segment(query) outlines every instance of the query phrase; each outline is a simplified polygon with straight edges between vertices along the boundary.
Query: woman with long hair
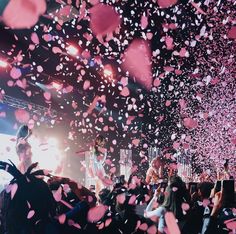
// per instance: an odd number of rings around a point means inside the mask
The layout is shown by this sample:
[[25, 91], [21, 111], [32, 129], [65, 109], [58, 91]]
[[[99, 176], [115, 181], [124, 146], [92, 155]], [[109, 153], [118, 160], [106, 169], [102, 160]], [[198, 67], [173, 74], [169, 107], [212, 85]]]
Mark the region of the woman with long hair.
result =
[[28, 138], [31, 136], [32, 132], [27, 125], [23, 125], [19, 127], [19, 128], [16, 135], [16, 152], [19, 158], [19, 162], [18, 169], [19, 169], [21, 173], [25, 173], [30, 165], [32, 164], [32, 155], [31, 146], [28, 141]]
[[155, 199], [156, 201], [158, 191], [156, 191], [153, 197], [153, 198], [148, 205], [145, 212], [145, 217], [150, 218], [154, 216], [158, 217], [159, 218], [158, 229], [158, 233], [166, 233], [164, 232], [166, 225], [165, 218], [165, 213], [167, 212], [171, 212], [176, 216], [174, 217], [178, 220], [178, 224], [180, 228], [180, 229], [184, 226], [185, 218], [182, 208], [182, 204], [190, 201], [190, 198], [187, 192], [187, 190], [185, 184], [181, 179], [180, 177], [176, 176], [175, 176], [170, 179], [170, 183], [165, 192], [165, 198], [163, 204], [156, 209], [152, 210], [154, 205]]
[[98, 194], [101, 189], [104, 188], [103, 181], [106, 175], [105, 170], [103, 165], [106, 159], [107, 153], [107, 151], [105, 147], [106, 141], [105, 137], [101, 136], [103, 135], [98, 135], [95, 140], [94, 146], [92, 150], [92, 162], [91, 160], [92, 173], [96, 180], [96, 193]]

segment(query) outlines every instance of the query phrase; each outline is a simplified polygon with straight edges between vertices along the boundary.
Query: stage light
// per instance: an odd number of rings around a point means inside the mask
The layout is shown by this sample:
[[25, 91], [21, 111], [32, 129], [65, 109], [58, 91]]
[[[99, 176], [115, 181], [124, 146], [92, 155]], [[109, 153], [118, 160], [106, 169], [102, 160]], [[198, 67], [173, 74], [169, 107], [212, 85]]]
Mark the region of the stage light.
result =
[[112, 71], [108, 69], [104, 69], [104, 76], [107, 77], [111, 77], [113, 75]]
[[61, 90], [63, 86], [64, 85], [58, 82], [54, 81], [51, 83], [51, 86], [57, 90]]
[[78, 50], [75, 46], [71, 45], [69, 45], [66, 49], [68, 54], [73, 55], [71, 56], [76, 56], [78, 54]]
[[104, 77], [110, 81], [113, 81], [113, 70], [111, 66], [111, 65], [108, 64], [104, 66], [103, 75]]
[[8, 63], [0, 59], [0, 67], [5, 68], [8, 66]]

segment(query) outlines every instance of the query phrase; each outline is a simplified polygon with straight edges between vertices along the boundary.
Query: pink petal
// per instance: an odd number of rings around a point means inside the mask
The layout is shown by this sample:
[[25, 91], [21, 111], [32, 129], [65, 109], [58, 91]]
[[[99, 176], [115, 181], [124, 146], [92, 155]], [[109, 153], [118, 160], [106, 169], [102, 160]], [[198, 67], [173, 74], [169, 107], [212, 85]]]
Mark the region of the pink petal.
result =
[[105, 227], [107, 227], [111, 224], [112, 220], [111, 218], [110, 218], [106, 220], [105, 223]]
[[147, 233], [150, 234], [156, 234], [157, 233], [157, 229], [155, 225], [152, 225], [152, 226], [148, 228]]
[[84, 90], [88, 90], [90, 86], [90, 81], [89, 80], [85, 80], [83, 87]]
[[3, 13], [3, 20], [5, 24], [11, 28], [20, 29], [33, 27], [36, 24], [38, 20], [40, 15], [44, 13], [46, 10], [46, 4], [45, 0], [36, 0], [38, 1], [30, 0], [10, 0]]
[[31, 39], [34, 44], [39, 44], [39, 39], [37, 33], [33, 32], [31, 35]]
[[138, 146], [140, 142], [140, 139], [134, 139], [133, 138], [132, 143], [134, 146]]
[[178, 0], [157, 0], [157, 2], [161, 9], [162, 8], [168, 8], [176, 4]]
[[87, 220], [92, 223], [99, 221], [105, 214], [106, 210], [107, 210], [105, 206], [101, 205], [98, 205], [98, 206], [92, 208], [88, 211]]
[[136, 201], [136, 196], [134, 195], [132, 195], [129, 200], [128, 204], [130, 205], [134, 205]]
[[14, 79], [16, 79], [20, 78], [22, 74], [20, 69], [18, 68], [13, 67], [10, 72], [10, 76]]
[[128, 88], [126, 87], [124, 87], [120, 93], [120, 95], [124, 96], [125, 97], [129, 96], [130, 94], [130, 92]]
[[37, 70], [39, 73], [43, 72], [43, 67], [41, 66], [37, 66]]
[[59, 216], [58, 219], [60, 224], [64, 224], [66, 220], [66, 216], [67, 215], [63, 214]]
[[148, 227], [147, 223], [142, 223], [138, 228], [143, 231], [147, 231]]
[[34, 216], [35, 212], [34, 210], [30, 210], [27, 216], [27, 219], [30, 219]]
[[104, 36], [108, 34], [109, 33], [111, 33], [116, 30], [116, 29], [120, 24], [120, 18], [119, 14], [115, 11], [113, 7], [106, 5], [102, 4], [98, 4], [94, 6], [90, 9], [91, 16], [90, 19], [90, 27], [95, 35], [97, 36], [99, 35]]
[[175, 192], [179, 189], [177, 187], [173, 187], [172, 190], [173, 191]]
[[156, 87], [160, 86], [161, 82], [160, 79], [156, 78], [153, 83], [154, 86]]
[[165, 38], [166, 47], [167, 45], [167, 50], [172, 50], [174, 48], [173, 39], [172, 37], [168, 36]]
[[144, 29], [148, 26], [148, 17], [144, 15], [142, 15], [141, 20], [141, 28]]
[[197, 120], [195, 120], [191, 118], [184, 118], [183, 123], [186, 128], [190, 129], [194, 129], [198, 127], [198, 123]]
[[189, 204], [187, 203], [182, 203], [181, 207], [183, 211], [188, 211], [190, 208]]
[[148, 43], [144, 40], [138, 39], [133, 41], [125, 52], [124, 55], [124, 61], [122, 65], [123, 70], [127, 71], [132, 75], [130, 76], [134, 76], [135, 80], [148, 90], [150, 90], [152, 86], [152, 82], [151, 61], [151, 56], [150, 49]]
[[25, 110], [21, 109], [19, 109], [15, 111], [15, 116], [16, 120], [20, 123], [26, 123], [28, 122], [30, 118], [30, 114]]
[[166, 212], [165, 217], [166, 224], [168, 229], [170, 233], [171, 234], [181, 234], [181, 233], [177, 224], [176, 219], [173, 213], [171, 212]]
[[110, 171], [110, 173], [114, 174], [116, 171], [116, 167], [112, 167], [109, 171]]
[[44, 97], [46, 100], [50, 100], [51, 98], [51, 93], [47, 92], [44, 93]]
[[228, 32], [228, 38], [232, 39], [236, 39], [236, 26], [233, 26]]
[[52, 50], [53, 53], [57, 54], [58, 53], [62, 53], [62, 50], [58, 47], [53, 47]]

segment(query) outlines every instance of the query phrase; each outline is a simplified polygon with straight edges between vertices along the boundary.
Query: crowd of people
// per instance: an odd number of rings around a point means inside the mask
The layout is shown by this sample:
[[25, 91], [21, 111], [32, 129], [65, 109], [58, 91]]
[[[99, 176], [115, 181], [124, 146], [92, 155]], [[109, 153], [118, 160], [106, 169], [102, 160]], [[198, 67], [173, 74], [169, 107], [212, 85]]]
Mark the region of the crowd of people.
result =
[[145, 179], [137, 172], [132, 173], [126, 182], [123, 176], [118, 177], [112, 185], [105, 187], [103, 182], [105, 172], [102, 166], [106, 152], [102, 150], [102, 157], [99, 152], [104, 147], [104, 138], [98, 137], [95, 142], [94, 157], [97, 157], [92, 172], [96, 178], [98, 187], [95, 191], [75, 182], [69, 178], [60, 177], [51, 175], [48, 171], [38, 168], [38, 163], [31, 163], [31, 150], [27, 140], [31, 133], [25, 126], [18, 134], [16, 148], [21, 163], [17, 166], [10, 162], [0, 162], [0, 169], [6, 171], [14, 177], [1, 193], [0, 200], [0, 234], [61, 234], [86, 233], [90, 234], [103, 233], [117, 233], [132, 234], [145, 233], [152, 234], [156, 233], [175, 234], [181, 233], [186, 234], [213, 234], [236, 233], [236, 210], [234, 184], [233, 178], [219, 180], [214, 183], [208, 181], [184, 183], [182, 179], [174, 172], [169, 173], [167, 177], [163, 177], [163, 170], [161, 161], [157, 158], [153, 160]]

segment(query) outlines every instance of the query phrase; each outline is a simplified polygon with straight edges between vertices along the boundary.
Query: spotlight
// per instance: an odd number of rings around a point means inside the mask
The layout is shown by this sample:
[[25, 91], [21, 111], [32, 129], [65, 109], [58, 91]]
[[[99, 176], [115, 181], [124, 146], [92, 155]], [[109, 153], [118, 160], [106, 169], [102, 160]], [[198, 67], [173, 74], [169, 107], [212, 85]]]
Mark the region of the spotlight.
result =
[[104, 77], [111, 81], [113, 81], [113, 71], [111, 65], [108, 64], [104, 66], [103, 75]]
[[8, 66], [8, 63], [0, 59], [0, 67], [5, 68]]
[[69, 45], [66, 49], [68, 54], [73, 55], [71, 56], [76, 56], [78, 54], [78, 50], [75, 46], [71, 45]]
[[53, 81], [51, 84], [52, 87], [57, 90], [57, 91], [62, 89], [63, 85], [64, 84], [58, 83], [60, 82]]

